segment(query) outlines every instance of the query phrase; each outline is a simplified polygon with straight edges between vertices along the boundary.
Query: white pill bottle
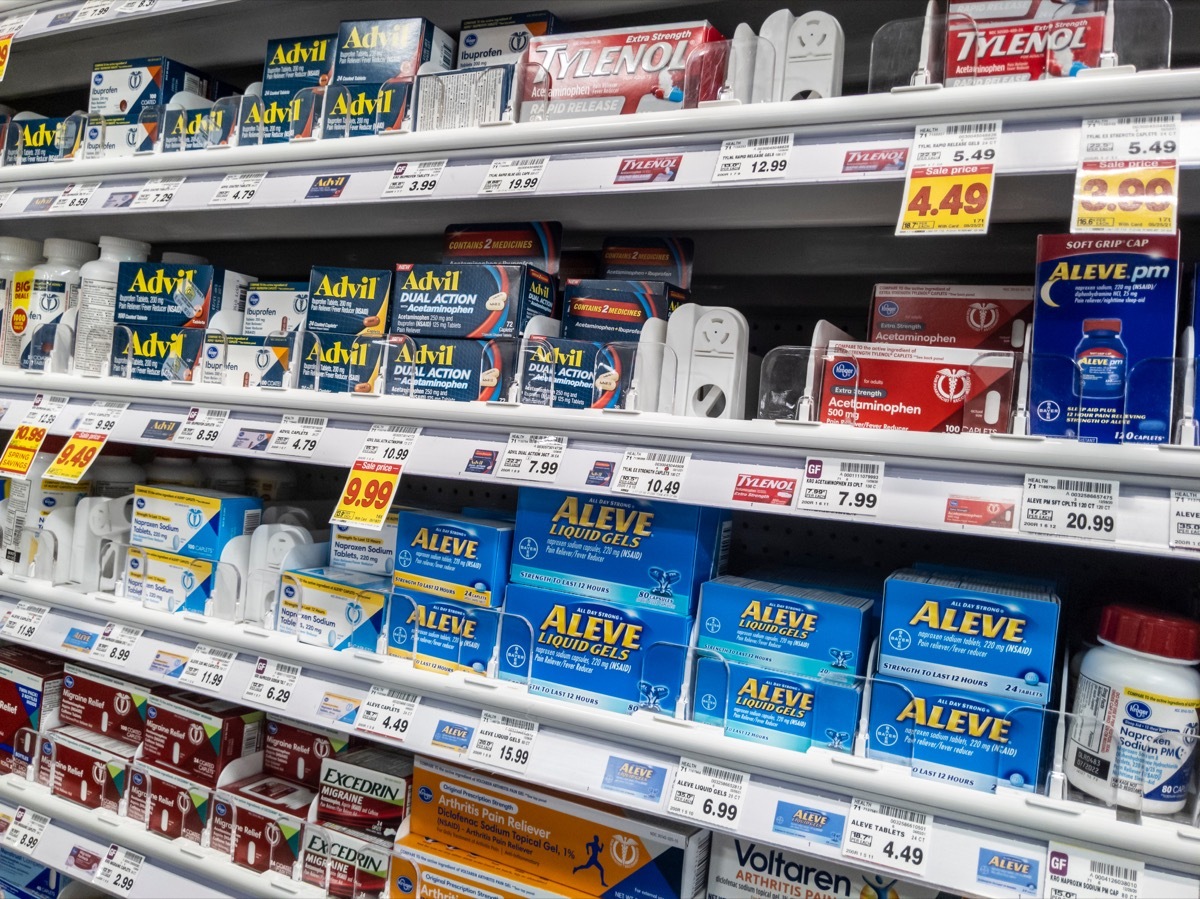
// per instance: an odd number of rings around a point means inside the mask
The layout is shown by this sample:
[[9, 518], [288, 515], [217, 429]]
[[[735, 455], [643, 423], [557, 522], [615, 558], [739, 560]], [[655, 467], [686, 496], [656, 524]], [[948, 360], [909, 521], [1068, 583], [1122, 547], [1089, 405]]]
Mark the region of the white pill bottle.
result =
[[1165, 816], [1184, 810], [1200, 737], [1200, 621], [1141, 608], [1114, 604], [1103, 608], [1097, 635], [1099, 645], [1088, 651], [1081, 663], [1066, 754], [1066, 776], [1071, 785], [1107, 803]]

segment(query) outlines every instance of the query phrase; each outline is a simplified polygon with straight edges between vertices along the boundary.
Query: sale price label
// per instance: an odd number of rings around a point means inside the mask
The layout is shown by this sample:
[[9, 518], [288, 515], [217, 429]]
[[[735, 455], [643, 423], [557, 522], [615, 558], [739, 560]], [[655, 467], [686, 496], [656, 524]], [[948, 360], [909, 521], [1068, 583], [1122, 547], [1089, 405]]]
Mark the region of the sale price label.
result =
[[6, 73], [10, 55], [12, 41], [32, 16], [32, 12], [9, 17], [0, 22], [0, 81], [2, 81]]
[[723, 141], [711, 181], [715, 183], [729, 183], [783, 178], [787, 172], [788, 161], [793, 145], [793, 134], [787, 133], [746, 139], [735, 139]]
[[215, 692], [221, 690], [236, 656], [234, 652], [220, 649], [199, 643], [184, 666], [179, 678], [179, 684], [204, 689]]
[[558, 475], [567, 446], [567, 437], [554, 435], [526, 433], [512, 433], [497, 465], [496, 477], [501, 478], [548, 483], [554, 483]]
[[8, 828], [4, 833], [2, 845], [10, 849], [32, 856], [36, 849], [42, 836], [50, 822], [49, 816], [32, 811], [19, 805]]
[[49, 607], [21, 600], [8, 614], [0, 631], [0, 637], [17, 640], [28, 641], [32, 640], [44, 618], [50, 611]]
[[928, 846], [931, 827], [928, 815], [903, 808], [853, 798], [850, 811], [847, 815], [841, 850], [845, 857], [904, 871], [913, 875], [924, 876], [928, 858]]
[[107, 441], [129, 404], [124, 402], [96, 401], [81, 419], [74, 433], [45, 472], [45, 477], [73, 484], [80, 483]]
[[25, 478], [51, 427], [69, 400], [67, 396], [59, 395], [37, 394], [31, 407], [12, 434], [0, 458], [0, 475], [21, 478]]
[[374, 425], [370, 430], [349, 473], [341, 495], [329, 522], [335, 524], [347, 524], [375, 530], [382, 529], [404, 466], [420, 433], [420, 428], [386, 425]]
[[903, 201], [896, 229], [896, 235], [949, 233], [960, 234], [986, 234], [989, 226], [994, 173], [998, 158], [1001, 121], [989, 121], [921, 126], [917, 128], [911, 157], [912, 165], [907, 173]]
[[1180, 114], [1172, 114], [1088, 120], [1083, 121], [1079, 164], [1076, 175], [1071, 232], [1076, 233], [1170, 233], [1176, 230], [1178, 198], [1178, 163], [1180, 151]]
[[267, 447], [267, 451], [274, 454], [304, 458], [312, 457], [329, 421], [325, 417], [288, 414], [283, 416], [279, 427], [277, 427]]
[[872, 517], [877, 515], [883, 492], [884, 463], [834, 458], [810, 458], [806, 460], [804, 481], [797, 495], [796, 508], [800, 511], [836, 512], [852, 515]]
[[135, 884], [146, 857], [113, 843], [109, 848], [105, 856], [100, 862], [91, 882], [94, 886], [108, 886], [119, 894], [130, 894]]
[[134, 647], [144, 631], [140, 628], [108, 622], [90, 652], [90, 657], [94, 660], [124, 667], [131, 657]]
[[250, 203], [254, 198], [259, 188], [267, 176], [267, 172], [239, 173], [229, 174], [225, 176], [210, 200], [208, 205], [245, 205]]
[[671, 790], [667, 809], [668, 813], [707, 825], [736, 830], [738, 826], [738, 817], [743, 807], [749, 780], [748, 773], [696, 761], [682, 756]]
[[420, 197], [432, 195], [437, 187], [441, 176], [447, 164], [448, 159], [438, 159], [413, 162], [403, 162], [397, 163], [381, 195], [381, 199], [401, 199], [407, 197]]
[[231, 415], [229, 409], [199, 407], [191, 407], [187, 417], [176, 432], [172, 441], [176, 444], [210, 448], [216, 445], [224, 425]]
[[681, 492], [691, 454], [686, 452], [662, 452], [628, 449], [624, 454], [613, 480], [612, 491], [652, 498], [677, 498]]
[[301, 666], [284, 663], [261, 656], [257, 661], [254, 672], [243, 694], [243, 699], [271, 706], [283, 710], [292, 698], [301, 670]]
[[494, 159], [491, 164], [478, 192], [482, 195], [498, 195], [524, 193], [532, 193], [536, 191], [550, 159], [549, 156]]
[[1097, 541], [1112, 542], [1116, 540], [1118, 522], [1117, 507], [1120, 486], [1118, 481], [1063, 477], [1052, 475], [1026, 474], [1022, 497], [1020, 520], [1020, 530], [1027, 533], [1077, 537]]
[[360, 731], [400, 742], [404, 740], [411, 726], [420, 698], [417, 694], [410, 693], [385, 687], [373, 686], [368, 695], [359, 708], [355, 721], [355, 728]]
[[480, 726], [475, 730], [466, 759], [521, 774], [527, 771], [532, 755], [532, 749], [539, 727], [537, 722], [514, 716], [486, 711], [482, 712]]

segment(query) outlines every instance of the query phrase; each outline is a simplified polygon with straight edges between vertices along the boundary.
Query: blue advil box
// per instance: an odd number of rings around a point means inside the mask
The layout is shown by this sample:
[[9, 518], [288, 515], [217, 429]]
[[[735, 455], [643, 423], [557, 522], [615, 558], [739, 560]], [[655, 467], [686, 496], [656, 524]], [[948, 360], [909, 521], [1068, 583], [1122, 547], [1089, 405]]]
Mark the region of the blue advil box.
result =
[[224, 270], [208, 265], [170, 265], [163, 263], [121, 262], [118, 269], [116, 302], [113, 317], [114, 323], [126, 325], [160, 325], [172, 328], [205, 328], [217, 313], [226, 309], [241, 313], [244, 308], [245, 285], [250, 279], [237, 275], [227, 278]]
[[498, 647], [498, 677], [528, 683], [531, 693], [628, 714], [640, 708], [669, 714], [682, 713], [680, 701], [684, 693], [692, 618], [647, 608], [633, 608], [539, 588], [509, 585]]
[[1118, 236], [1042, 235], [1038, 239], [1037, 294], [1033, 322], [1030, 407], [1030, 433], [1101, 443], [1157, 443], [1170, 441], [1179, 278], [1179, 234], [1166, 235]]
[[632, 367], [618, 347], [604, 347], [593, 341], [552, 338], [538, 338], [525, 341], [520, 348], [520, 403], [553, 408], [586, 409], [620, 408], [624, 393], [629, 389], [629, 377]]
[[724, 510], [622, 496], [600, 496], [564, 491], [524, 488], [519, 492], [510, 581], [584, 596], [606, 602], [661, 610], [685, 616], [694, 611], [701, 583], [723, 572], [730, 538], [730, 514]]
[[486, 674], [495, 650], [501, 615], [500, 611], [448, 599], [439, 599], [412, 591], [394, 590], [388, 604], [388, 628], [387, 651], [389, 655], [412, 659], [415, 668], [446, 674], [458, 671]]
[[402, 264], [396, 266], [390, 333], [397, 334], [474, 339], [508, 338], [521, 336], [534, 316], [553, 316], [556, 290], [548, 274], [530, 266], [475, 263], [449, 263], [438, 265]]
[[311, 90], [299, 97], [301, 91], [328, 85], [331, 79], [336, 49], [337, 34], [329, 34], [268, 40], [262, 83], [262, 107], [248, 107], [245, 124], [248, 129], [261, 125], [263, 144], [282, 143], [291, 140], [294, 125], [298, 122], [297, 136], [312, 137], [314, 121], [320, 113], [320, 101]]
[[391, 336], [386, 349], [386, 381], [381, 391], [388, 395], [467, 402], [472, 401], [494, 402], [507, 400], [515, 374], [518, 343], [515, 339], [476, 340], [443, 338], [407, 338], [403, 336]]

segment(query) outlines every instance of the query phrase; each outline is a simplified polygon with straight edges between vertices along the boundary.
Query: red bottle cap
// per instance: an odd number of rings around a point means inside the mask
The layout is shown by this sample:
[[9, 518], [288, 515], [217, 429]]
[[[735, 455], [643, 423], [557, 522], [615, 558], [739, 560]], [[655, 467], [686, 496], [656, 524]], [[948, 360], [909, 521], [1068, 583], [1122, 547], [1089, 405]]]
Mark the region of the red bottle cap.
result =
[[1200, 622], [1190, 618], [1115, 603], [1102, 609], [1097, 636], [1106, 642], [1140, 652], [1186, 661], [1200, 661]]
[[1083, 323], [1083, 330], [1086, 332], [1096, 330], [1104, 330], [1116, 332], [1120, 332], [1122, 323], [1120, 319], [1085, 319]]

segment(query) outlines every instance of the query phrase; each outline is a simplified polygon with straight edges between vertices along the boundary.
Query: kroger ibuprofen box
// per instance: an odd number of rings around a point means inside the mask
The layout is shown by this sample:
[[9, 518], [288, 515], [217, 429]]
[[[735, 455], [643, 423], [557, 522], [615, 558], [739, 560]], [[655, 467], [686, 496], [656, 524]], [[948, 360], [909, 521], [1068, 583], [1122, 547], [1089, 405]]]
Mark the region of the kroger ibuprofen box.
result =
[[252, 282], [247, 286], [246, 301], [243, 316], [242, 330], [245, 335], [258, 336], [302, 330], [305, 326], [309, 303], [309, 282]]
[[144, 607], [172, 613], [194, 612], [201, 615], [205, 614], [214, 589], [217, 566], [215, 562], [152, 549], [133, 549], [128, 553], [126, 567], [126, 596], [142, 603]]
[[725, 661], [771, 669], [786, 674], [817, 677], [829, 672], [857, 676], [865, 673], [873, 601], [828, 591], [735, 577], [722, 576], [702, 584], [698, 618], [706, 623], [699, 631], [698, 648], [718, 653]]
[[824, 360], [819, 421], [872, 428], [957, 433], [1008, 433], [1015, 360], [1014, 353], [894, 344], [878, 344], [830, 341]]
[[606, 280], [582, 280], [566, 285], [564, 298], [563, 338], [602, 343], [639, 341], [644, 324], [651, 319], [666, 320], [674, 309], [688, 301], [688, 292], [674, 285], [661, 281]]
[[433, 513], [406, 509], [400, 511], [397, 523], [395, 565], [391, 584], [397, 590], [410, 591], [485, 607], [497, 607], [502, 605], [511, 553], [514, 526], [508, 522], [474, 519], [448, 513]]
[[38, 732], [57, 726], [64, 678], [64, 662], [35, 650], [14, 645], [0, 645], [0, 773], [7, 773], [13, 770], [14, 751], [27, 763], [33, 762], [35, 748], [27, 734], [23, 740], [18, 737], [22, 730]]
[[428, 336], [479, 339], [520, 336], [534, 316], [553, 316], [555, 303], [555, 288], [548, 274], [531, 266], [476, 263], [448, 263], [429, 265], [401, 263], [396, 265], [390, 332], [415, 337]]
[[411, 833], [478, 853], [507, 866], [563, 884], [574, 895], [680, 899], [697, 895], [704, 887], [710, 835], [706, 829], [615, 808], [419, 757], [414, 767], [414, 805], [411, 818]]
[[163, 551], [218, 562], [227, 542], [239, 536], [250, 534], [261, 521], [262, 503], [260, 499], [199, 488], [175, 488], [137, 485], [132, 518], [131, 543], [135, 546]]
[[890, 575], [885, 585], [877, 673], [1041, 704], [1049, 703], [1055, 663], [1060, 602], [1051, 584], [1000, 575], [928, 568], [904, 569]]
[[331, 79], [337, 44], [337, 34], [309, 36], [268, 40], [261, 90], [262, 108], [255, 104], [246, 111], [246, 126], [261, 126], [263, 144], [282, 143], [291, 140], [295, 128], [298, 136], [313, 137], [314, 119], [320, 115], [320, 100], [311, 89], [328, 85]]
[[62, 723], [80, 726], [97, 733], [133, 743], [141, 743], [147, 704], [151, 688], [148, 684], [95, 670], [68, 662], [64, 667], [63, 688], [59, 713]]
[[394, 591], [389, 601], [387, 654], [412, 659], [415, 668], [446, 673], [465, 671], [486, 674], [495, 650], [501, 615], [500, 609], [489, 609], [451, 599], [435, 599], [417, 592]]
[[206, 786], [216, 786], [221, 773], [230, 762], [262, 751], [264, 712], [250, 710], [232, 703], [181, 691], [169, 691], [164, 695], [151, 695], [148, 705], [142, 757], [149, 763], [186, 775]]
[[269, 719], [266, 723], [265, 731], [263, 768], [265, 772], [300, 783], [316, 789], [319, 784], [321, 766], [325, 758], [337, 757], [349, 751], [355, 744], [354, 739], [343, 733], [280, 719]]
[[292, 334], [250, 336], [235, 334], [225, 334], [214, 330], [206, 332], [200, 359], [200, 383], [220, 386], [281, 388], [292, 386], [293, 377], [292, 352], [301, 350], [299, 338]]
[[388, 578], [366, 573], [330, 567], [284, 571], [280, 578], [281, 616], [285, 607], [296, 616], [295, 633], [300, 642], [337, 649], [359, 649], [369, 652], [377, 652], [391, 582]]
[[539, 587], [613, 603], [657, 609], [687, 616], [694, 610], [700, 584], [724, 571], [730, 536], [730, 517], [728, 511], [621, 496], [599, 496], [565, 491], [522, 488], [519, 493], [510, 578], [512, 583]]
[[377, 746], [366, 746], [336, 758], [323, 759], [317, 801], [316, 820], [366, 837], [392, 839], [409, 813], [413, 779], [413, 765], [411, 757]]
[[1033, 314], [1034, 293], [1032, 287], [917, 284], [876, 284], [874, 290], [869, 321], [869, 341], [875, 343], [898, 343], [986, 350], [1023, 350]]
[[388, 899], [410, 899], [414, 896], [437, 896], [445, 899], [570, 899], [574, 895], [567, 886], [557, 884], [534, 873], [518, 871], [487, 857], [474, 854], [434, 840], [409, 833], [397, 840], [391, 861]]
[[500, 63], [518, 63], [531, 38], [563, 31], [563, 24], [552, 13], [541, 10], [532, 12], [500, 15], [463, 20], [461, 24], [457, 62], [458, 70]]

